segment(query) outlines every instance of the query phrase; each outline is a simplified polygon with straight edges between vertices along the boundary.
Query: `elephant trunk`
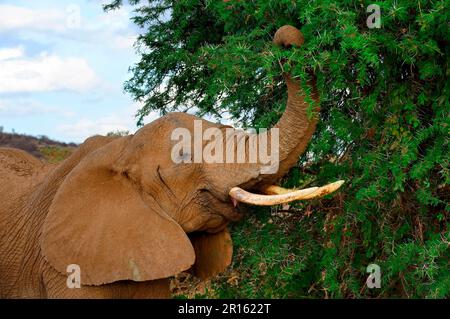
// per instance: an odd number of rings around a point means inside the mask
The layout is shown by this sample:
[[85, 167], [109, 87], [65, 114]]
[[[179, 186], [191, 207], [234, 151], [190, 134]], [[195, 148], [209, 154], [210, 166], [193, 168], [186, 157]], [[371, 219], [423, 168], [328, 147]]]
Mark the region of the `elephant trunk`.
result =
[[[308, 85], [311, 89], [312, 100], [314, 103], [312, 110], [312, 116], [308, 116], [308, 112], [309, 104], [306, 100], [306, 96], [297, 80], [293, 79], [290, 74], [284, 73], [288, 94], [286, 109], [283, 115], [277, 123], [269, 132], [270, 138], [278, 129], [279, 139], [279, 151], [278, 149], [279, 161], [278, 170], [273, 174], [260, 175], [255, 179], [241, 186], [245, 188], [250, 188], [267, 195], [257, 194], [251, 193], [239, 187], [233, 187], [229, 193], [234, 202], [243, 202], [248, 204], [264, 206], [273, 205], [290, 202], [296, 200], [306, 200], [320, 197], [332, 193], [342, 186], [345, 181], [341, 180], [321, 187], [316, 187], [300, 190], [291, 190], [272, 185], [288, 172], [288, 170], [296, 164], [300, 155], [304, 152], [315, 130], [318, 119], [319, 107], [319, 96], [315, 84], [315, 80], [310, 81]], [[293, 26], [283, 26], [276, 32], [273, 42], [284, 47], [299, 46], [304, 42], [302, 33]], [[273, 153], [271, 149], [269, 153]], [[271, 148], [275, 145], [270, 145]]]
[[[289, 73], [283, 73], [287, 88], [288, 96], [285, 112], [275, 126], [270, 130], [271, 135], [274, 129], [279, 129], [279, 168], [277, 173], [261, 177], [262, 181], [258, 183], [258, 186], [274, 183], [287, 173], [290, 168], [295, 165], [299, 157], [305, 150], [315, 130], [318, 119], [319, 103], [319, 99], [314, 80], [307, 84], [311, 87], [312, 99], [315, 104], [313, 108], [312, 117], [308, 117], [308, 109], [309, 105], [306, 100], [306, 96], [297, 80], [293, 79]], [[286, 25], [280, 28], [276, 33], [273, 40], [274, 44], [286, 47], [297, 46], [302, 45], [304, 41], [302, 33], [294, 27]]]
[[308, 118], [308, 104], [305, 100], [305, 95], [297, 81], [292, 79], [287, 73], [285, 77], [288, 90], [288, 98], [285, 112], [274, 128], [279, 129], [279, 158], [280, 162], [278, 174], [273, 180], [276, 180], [285, 175], [290, 168], [295, 165], [299, 157], [305, 150], [315, 130], [318, 119], [318, 113], [319, 109], [318, 104], [318, 95], [313, 83], [309, 83], [312, 87], [312, 97], [315, 104], [311, 118]]

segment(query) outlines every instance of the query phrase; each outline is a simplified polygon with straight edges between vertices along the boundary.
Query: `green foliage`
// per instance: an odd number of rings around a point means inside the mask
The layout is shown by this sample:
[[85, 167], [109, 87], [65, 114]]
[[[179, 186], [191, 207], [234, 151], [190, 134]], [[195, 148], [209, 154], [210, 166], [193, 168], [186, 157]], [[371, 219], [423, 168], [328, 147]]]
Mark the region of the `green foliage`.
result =
[[62, 161], [71, 155], [74, 149], [73, 147], [67, 147], [56, 145], [49, 145], [47, 146], [41, 146], [39, 147], [39, 151], [42, 155], [43, 156], [45, 161], [49, 163], [58, 163]]
[[[304, 82], [314, 73], [321, 98], [321, 120], [307, 152], [283, 182], [289, 187], [346, 179], [345, 187], [334, 197], [308, 204], [297, 204], [297, 208], [312, 212], [312, 217], [269, 217], [270, 213], [256, 214], [232, 228], [236, 254], [233, 269], [241, 274], [234, 286], [224, 277], [215, 282], [216, 293], [222, 297], [448, 297], [450, 293], [449, 250], [449, 132], [450, 90], [449, 71], [450, 1], [424, 1], [392, 0], [376, 2], [381, 8], [381, 29], [368, 29], [366, 8], [373, 1], [239, 0], [176, 0], [132, 1], [136, 7], [134, 22], [143, 29], [136, 45], [142, 59], [131, 70], [132, 76], [124, 87], [134, 98], [145, 103], [137, 115], [139, 123], [151, 111], [190, 110], [200, 115], [220, 116], [226, 112], [241, 126], [267, 127], [275, 123], [283, 112], [286, 95], [281, 76], [282, 68]], [[269, 43], [276, 29], [285, 24], [297, 26], [305, 35], [305, 44], [300, 48], [282, 50]], [[371, 263], [380, 264], [382, 273], [382, 289], [365, 288], [366, 266]], [[122, 4], [115, 0], [107, 9], [112, 9]]]
[[258, 211], [245, 219], [242, 224], [233, 226], [232, 233], [236, 249], [231, 273], [219, 278], [212, 286], [219, 298], [311, 298], [310, 292], [316, 289], [310, 286], [320, 279], [320, 262], [322, 255], [321, 249], [316, 249], [321, 246], [314, 237], [314, 233], [307, 231], [316, 218], [305, 218], [295, 215], [285, 218], [271, 216], [270, 212]]

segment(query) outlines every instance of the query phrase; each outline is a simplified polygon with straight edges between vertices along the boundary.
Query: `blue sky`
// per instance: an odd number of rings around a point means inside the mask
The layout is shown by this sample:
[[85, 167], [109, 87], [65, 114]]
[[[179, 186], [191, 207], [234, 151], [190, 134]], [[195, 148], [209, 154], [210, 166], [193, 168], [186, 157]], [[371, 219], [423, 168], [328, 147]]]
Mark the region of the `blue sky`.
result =
[[[138, 31], [129, 19], [133, 11], [128, 5], [112, 12], [105, 13], [100, 5], [106, 1], [94, 0], [41, 0], [37, 1], [27, 0], [0, 0], [0, 124], [5, 131], [47, 136], [54, 139], [67, 142], [81, 142], [88, 137], [95, 134], [103, 134], [116, 130], [128, 130], [132, 132], [136, 130], [134, 115], [139, 106], [129, 95], [123, 92], [123, 84], [130, 76], [128, 69], [138, 58], [132, 47]], [[145, 122], [153, 120], [157, 115], [151, 114]]]

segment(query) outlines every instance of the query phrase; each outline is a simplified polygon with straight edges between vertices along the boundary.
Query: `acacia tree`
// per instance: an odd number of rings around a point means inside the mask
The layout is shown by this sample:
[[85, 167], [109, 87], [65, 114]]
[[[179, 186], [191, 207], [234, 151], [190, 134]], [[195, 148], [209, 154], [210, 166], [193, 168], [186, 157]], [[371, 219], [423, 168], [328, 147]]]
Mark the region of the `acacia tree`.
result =
[[[450, 93], [449, 68], [450, 12], [449, 1], [424, 1], [392, 0], [377, 2], [381, 10], [381, 28], [369, 28], [367, 22], [369, 1], [254, 0], [151, 0], [147, 1], [129, 0], [135, 9], [132, 20], [143, 30], [135, 45], [142, 58], [131, 69], [131, 77], [125, 84], [125, 90], [145, 104], [136, 116], [139, 125], [152, 109], [165, 113], [176, 109], [219, 118], [226, 112], [240, 126], [267, 127], [276, 122], [282, 113], [286, 96], [281, 72], [288, 70], [305, 84], [314, 73], [321, 98], [321, 121], [306, 153], [283, 182], [287, 186], [302, 186], [339, 179], [348, 180], [346, 186], [338, 195], [310, 204], [294, 204], [290, 210], [298, 208], [305, 212], [281, 216], [272, 210], [234, 226], [234, 240], [237, 247], [232, 270], [214, 282], [215, 296], [228, 297], [359, 297], [363, 296], [442, 297], [450, 295], [449, 252], [449, 129]], [[300, 28], [305, 37], [305, 45], [283, 51], [269, 43], [276, 29], [286, 23]], [[377, 263], [382, 270], [381, 289], [367, 289], [366, 284], [366, 265]], [[115, 0], [104, 8], [110, 10], [120, 7], [123, 1]]]

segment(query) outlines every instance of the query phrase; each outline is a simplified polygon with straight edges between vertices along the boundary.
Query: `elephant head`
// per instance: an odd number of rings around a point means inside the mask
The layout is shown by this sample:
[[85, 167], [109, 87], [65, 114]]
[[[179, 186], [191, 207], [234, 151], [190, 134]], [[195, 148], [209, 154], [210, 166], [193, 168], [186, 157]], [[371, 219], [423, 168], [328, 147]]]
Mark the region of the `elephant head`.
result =
[[[193, 133], [198, 118], [184, 113], [172, 113], [144, 126], [133, 135], [116, 138], [86, 155], [70, 171], [61, 183], [54, 197], [45, 220], [41, 238], [41, 247], [46, 260], [61, 273], [65, 273], [68, 264], [79, 264], [82, 273], [81, 283], [87, 285], [99, 285], [123, 280], [144, 281], [166, 278], [191, 268], [201, 279], [210, 276], [222, 270], [230, 263], [232, 250], [231, 239], [226, 227], [229, 222], [239, 220], [242, 216], [235, 208], [237, 201], [258, 205], [271, 205], [294, 200], [314, 198], [334, 191], [340, 186], [341, 181], [319, 188], [291, 191], [272, 185], [296, 163], [300, 154], [304, 151], [315, 129], [318, 115], [308, 119], [305, 97], [297, 81], [288, 74], [284, 74], [288, 92], [286, 111], [274, 128], [268, 131], [269, 136], [277, 129], [279, 133], [279, 170], [270, 174], [262, 174], [262, 162], [220, 163], [203, 163], [193, 160], [193, 152], [177, 154], [192, 161], [179, 162], [173, 160], [173, 149], [177, 143], [173, 139], [174, 130], [181, 128]], [[274, 38], [274, 44], [285, 46], [300, 46], [303, 42], [303, 35], [293, 26], [284, 26], [277, 31]], [[224, 132], [230, 127], [202, 120], [201, 124], [204, 131], [211, 127]], [[238, 135], [244, 142], [246, 153], [251, 136], [243, 133]], [[311, 82], [317, 112], [318, 108], [318, 96]]]

